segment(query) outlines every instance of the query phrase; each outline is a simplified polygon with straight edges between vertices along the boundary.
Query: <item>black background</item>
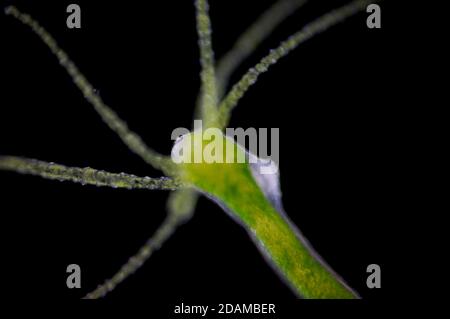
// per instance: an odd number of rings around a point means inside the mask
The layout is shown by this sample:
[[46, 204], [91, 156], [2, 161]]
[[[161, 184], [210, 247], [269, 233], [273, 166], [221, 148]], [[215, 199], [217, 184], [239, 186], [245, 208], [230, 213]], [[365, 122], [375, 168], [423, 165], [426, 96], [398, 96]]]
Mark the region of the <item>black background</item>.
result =
[[[400, 213], [398, 159], [401, 140], [398, 123], [401, 112], [396, 93], [396, 56], [390, 47], [394, 16], [388, 4], [383, 4], [383, 26], [381, 30], [369, 30], [365, 25], [366, 14], [360, 14], [305, 43], [265, 74], [243, 99], [234, 113], [230, 127], [280, 127], [280, 173], [285, 209], [319, 253], [366, 301], [388, 299], [394, 295], [393, 264], [388, 256], [391, 217]], [[170, 134], [175, 127], [190, 127], [199, 84], [199, 65], [193, 1], [77, 1], [82, 11], [82, 29], [66, 28], [66, 8], [70, 1], [10, 1], [39, 21], [55, 38], [112, 108], [156, 150], [168, 155], [171, 148]], [[15, 296], [77, 299], [111, 276], [152, 234], [165, 216], [166, 192], [116, 190], [49, 181], [0, 171], [2, 234], [4, 288]], [[0, 19], [2, 84], [0, 123], [0, 154], [18, 155], [80, 167], [88, 166], [114, 172], [126, 172], [138, 175], [161, 176], [126, 148], [98, 117], [45, 46], [32, 32], [14, 19], [1, 15]], [[245, 232], [214, 204], [201, 197], [194, 219], [180, 229], [146, 265], [106, 298], [113, 300], [147, 300], [171, 309], [172, 305], [184, 301], [206, 302], [294, 300], [294, 296], [264, 261]], [[236, 37], [274, 1], [210, 0], [216, 58], [226, 52]], [[282, 25], [233, 76], [232, 83], [272, 48], [306, 23], [346, 1], [312, 1]], [[80, 264], [82, 271], [82, 289], [69, 290], [66, 286], [66, 266], [72, 263]], [[366, 286], [366, 267], [373, 262], [382, 267], [382, 289], [369, 290]]]

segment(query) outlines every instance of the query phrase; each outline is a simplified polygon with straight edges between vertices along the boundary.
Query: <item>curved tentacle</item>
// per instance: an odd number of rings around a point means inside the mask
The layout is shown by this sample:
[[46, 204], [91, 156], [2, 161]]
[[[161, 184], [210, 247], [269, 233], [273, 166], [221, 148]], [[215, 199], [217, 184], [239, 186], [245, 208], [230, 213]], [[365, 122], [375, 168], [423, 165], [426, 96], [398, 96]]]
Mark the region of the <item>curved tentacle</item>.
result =
[[172, 175], [174, 168], [170, 158], [160, 154], [148, 147], [139, 135], [129, 129], [127, 124], [108, 106], [104, 103], [100, 96], [95, 91], [93, 87], [70, 59], [66, 52], [62, 50], [52, 36], [29, 15], [21, 12], [15, 6], [10, 6], [5, 9], [5, 13], [14, 17], [30, 28], [47, 46], [53, 54], [57, 57], [60, 64], [68, 73], [75, 84], [83, 94], [85, 98], [94, 108], [103, 120], [120, 138], [130, 150], [138, 155], [146, 162], [155, 168], [163, 171], [167, 174]]
[[230, 51], [229, 51], [218, 61], [217, 72], [218, 94], [220, 100], [223, 95], [231, 75], [244, 60], [249, 57], [262, 42], [290, 15], [305, 4], [306, 4], [308, 0], [279, 0], [263, 13], [237, 40]]
[[309, 39], [352, 16], [358, 12], [366, 8], [369, 4], [374, 2], [374, 0], [355, 0], [350, 3], [340, 8], [334, 10], [326, 14], [312, 22], [280, 44], [277, 48], [273, 50], [254, 67], [249, 70], [232, 88], [221, 103], [219, 111], [219, 124], [222, 129], [228, 124], [231, 113], [234, 108], [250, 87], [255, 84], [259, 76], [263, 73], [267, 72], [269, 68], [304, 42]]
[[193, 189], [185, 188], [187, 189], [181, 189], [171, 194], [167, 205], [168, 213], [166, 218], [156, 231], [138, 251], [135, 255], [130, 258], [113, 276], [84, 297], [84, 299], [97, 299], [105, 296], [116, 288], [123, 281], [138, 270], [151, 256], [158, 249], [173, 235], [179, 226], [190, 220], [193, 215], [196, 197], [192, 196]]

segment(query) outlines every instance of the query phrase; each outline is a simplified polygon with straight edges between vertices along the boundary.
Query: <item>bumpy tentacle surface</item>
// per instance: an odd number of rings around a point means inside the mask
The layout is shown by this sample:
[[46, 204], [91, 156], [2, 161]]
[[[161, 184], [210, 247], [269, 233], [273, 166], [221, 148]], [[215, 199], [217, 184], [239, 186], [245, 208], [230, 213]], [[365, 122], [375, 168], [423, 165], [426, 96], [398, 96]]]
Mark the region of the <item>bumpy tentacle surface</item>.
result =
[[174, 233], [178, 227], [187, 221], [192, 217], [196, 203], [189, 201], [193, 198], [189, 192], [194, 190], [186, 189], [182, 189], [173, 193], [168, 202], [168, 215], [162, 224], [157, 230], [153, 236], [148, 239], [146, 243], [142, 246], [136, 254], [127, 261], [114, 276], [109, 279], [103, 284], [99, 286], [93, 291], [87, 294], [83, 299], [97, 299], [103, 297], [108, 293], [115, 289], [118, 285], [144, 265], [145, 262], [151, 257], [153, 253], [161, 247]]
[[296, 48], [302, 43], [318, 34], [343, 21], [358, 12], [365, 9], [369, 4], [374, 2], [374, 0], [356, 0], [340, 8], [334, 10], [328, 13], [309, 24], [280, 44], [278, 48], [271, 50], [269, 54], [265, 57], [254, 67], [249, 70], [232, 88], [221, 103], [219, 113], [219, 125], [222, 129], [228, 124], [232, 111], [250, 87], [255, 84], [259, 76], [263, 73], [267, 72], [269, 68]]
[[115, 188], [162, 190], [174, 190], [183, 187], [181, 183], [173, 179], [164, 177], [162, 178], [138, 177], [134, 175], [122, 173], [112, 173], [87, 167], [88, 168], [68, 167], [63, 165], [25, 158], [12, 156], [0, 156], [0, 170], [12, 171], [24, 174], [28, 174], [42, 177], [48, 179], [62, 181], [68, 181], [85, 185], [105, 186]]
[[218, 62], [217, 71], [218, 95], [221, 100], [231, 75], [243, 61], [251, 55], [255, 50], [286, 18], [308, 2], [308, 0], [279, 0], [262, 14], [255, 23], [252, 24], [237, 40], [230, 51], [225, 54]]
[[70, 59], [68, 55], [60, 48], [52, 36], [29, 15], [21, 12], [15, 6], [10, 6], [5, 9], [5, 13], [14, 17], [33, 30], [42, 40], [46, 44], [50, 50], [57, 58], [62, 67], [66, 70], [73, 80], [76, 85], [81, 91], [88, 102], [91, 103], [104, 122], [117, 134], [130, 150], [138, 155], [149, 164], [154, 167], [163, 171], [167, 174], [173, 174], [173, 165], [170, 159], [159, 154], [147, 146], [140, 136], [129, 129], [127, 124], [108, 106], [104, 103], [100, 96], [96, 93], [93, 87]]
[[217, 93], [215, 69], [215, 62], [211, 36], [212, 31], [211, 27], [211, 23], [209, 15], [209, 6], [207, 0], [196, 0], [196, 12], [197, 28], [199, 40], [200, 57], [201, 67], [201, 81], [202, 85], [201, 90], [201, 99], [200, 104], [202, 113], [201, 114], [206, 126], [214, 126], [217, 115]]

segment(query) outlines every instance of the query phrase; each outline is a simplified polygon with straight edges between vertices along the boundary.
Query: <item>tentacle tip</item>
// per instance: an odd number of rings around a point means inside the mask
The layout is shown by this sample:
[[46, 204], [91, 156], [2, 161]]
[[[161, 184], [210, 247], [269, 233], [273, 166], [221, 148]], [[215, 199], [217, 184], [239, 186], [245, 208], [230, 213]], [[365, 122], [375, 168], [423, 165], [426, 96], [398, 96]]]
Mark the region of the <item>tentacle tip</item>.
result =
[[17, 12], [16, 6], [15, 8], [13, 5], [8, 5], [10, 6], [6, 6], [4, 9], [5, 16], [6, 15], [11, 15], [15, 13], [13, 12]]

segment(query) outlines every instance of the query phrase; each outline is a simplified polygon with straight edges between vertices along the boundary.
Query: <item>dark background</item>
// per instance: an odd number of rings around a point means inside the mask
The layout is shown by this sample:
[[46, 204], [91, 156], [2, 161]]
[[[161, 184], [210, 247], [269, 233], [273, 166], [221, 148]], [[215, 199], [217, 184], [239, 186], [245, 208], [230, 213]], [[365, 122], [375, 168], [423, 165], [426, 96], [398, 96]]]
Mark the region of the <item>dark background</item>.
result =
[[[401, 150], [402, 132], [398, 125], [402, 111], [395, 91], [399, 76], [396, 66], [398, 58], [390, 46], [393, 15], [388, 3], [383, 3], [382, 30], [369, 30], [365, 25], [366, 14], [362, 13], [307, 42], [276, 65], [250, 90], [234, 113], [230, 127], [279, 127], [281, 136], [280, 157], [281, 184], [285, 209], [319, 253], [366, 300], [383, 300], [394, 296], [393, 262], [390, 258], [391, 219], [401, 214], [398, 154]], [[82, 29], [66, 28], [66, 7], [72, 1], [8, 1], [34, 17], [52, 34], [110, 106], [153, 148], [167, 155], [173, 145], [169, 135], [175, 127], [190, 127], [199, 84], [199, 65], [193, 1], [76, 1], [82, 9]], [[145, 241], [164, 219], [167, 192], [118, 190], [51, 181], [0, 171], [3, 287], [14, 296], [77, 299], [111, 276]], [[0, 154], [18, 155], [75, 166], [152, 176], [161, 176], [128, 150], [98, 117], [45, 46], [30, 30], [12, 18], [0, 15], [1, 73]], [[109, 295], [108, 299], [169, 299], [168, 305], [190, 300], [223, 302], [256, 300], [270, 302], [296, 298], [265, 262], [244, 231], [213, 203], [201, 197], [194, 219], [180, 229], [146, 265]], [[211, 0], [214, 46], [218, 58], [230, 48], [237, 36], [274, 1]], [[312, 1], [282, 25], [236, 73], [232, 83], [272, 48], [314, 18], [347, 1]], [[68, 290], [65, 284], [67, 264], [78, 263], [82, 270], [82, 289]], [[366, 267], [373, 262], [382, 267], [382, 289], [369, 290], [366, 286]]]

